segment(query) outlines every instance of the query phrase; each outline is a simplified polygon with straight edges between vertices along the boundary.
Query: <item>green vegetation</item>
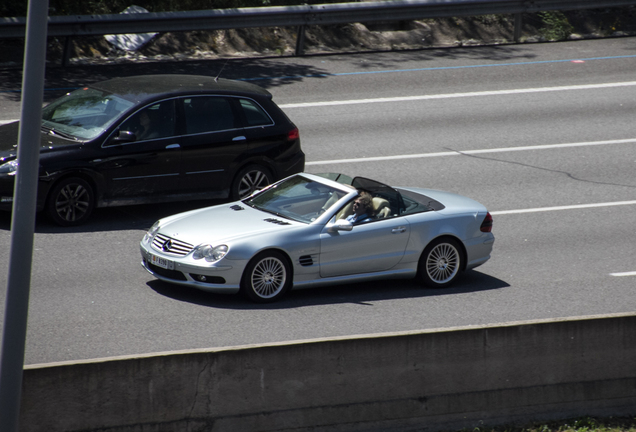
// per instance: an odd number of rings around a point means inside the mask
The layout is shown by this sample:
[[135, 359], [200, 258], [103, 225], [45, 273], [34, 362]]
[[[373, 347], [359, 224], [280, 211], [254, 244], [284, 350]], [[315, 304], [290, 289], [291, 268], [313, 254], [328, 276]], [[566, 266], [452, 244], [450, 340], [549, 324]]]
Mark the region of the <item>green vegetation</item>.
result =
[[480, 427], [472, 429], [467, 429], [461, 432], [636, 432], [636, 417], [618, 417], [600, 418], [586, 417], [584, 418], [573, 419], [544, 423], [540, 423], [523, 426], [504, 426], [492, 428]]
[[489, 14], [487, 15], [475, 16], [474, 19], [475, 21], [480, 22], [486, 25], [491, 26], [505, 25], [509, 24], [510, 20], [512, 19], [512, 15], [504, 14]]
[[565, 40], [573, 31], [573, 27], [569, 22], [566, 16], [562, 12], [556, 11], [548, 11], [546, 12], [539, 12], [538, 15], [543, 24], [543, 28], [539, 30], [542, 36], [549, 40]]

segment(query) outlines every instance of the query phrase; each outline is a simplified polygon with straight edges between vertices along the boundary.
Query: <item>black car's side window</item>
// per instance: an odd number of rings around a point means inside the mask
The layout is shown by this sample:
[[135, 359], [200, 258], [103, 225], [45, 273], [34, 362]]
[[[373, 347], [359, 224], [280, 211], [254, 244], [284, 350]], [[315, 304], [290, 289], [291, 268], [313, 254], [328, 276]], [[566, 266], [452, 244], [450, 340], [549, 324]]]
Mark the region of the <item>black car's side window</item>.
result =
[[173, 104], [172, 99], [154, 104], [142, 109], [123, 122], [120, 127], [120, 131], [128, 131], [134, 133], [137, 141], [169, 137], [174, 135], [175, 131], [175, 124]]
[[227, 98], [221, 97], [197, 96], [183, 99], [186, 131], [187, 134], [194, 134], [227, 130], [234, 129], [239, 126], [230, 102]]
[[269, 116], [258, 104], [251, 100], [245, 99], [240, 99], [240, 105], [244, 113], [249, 127], [260, 126], [264, 126], [273, 124], [272, 120]]

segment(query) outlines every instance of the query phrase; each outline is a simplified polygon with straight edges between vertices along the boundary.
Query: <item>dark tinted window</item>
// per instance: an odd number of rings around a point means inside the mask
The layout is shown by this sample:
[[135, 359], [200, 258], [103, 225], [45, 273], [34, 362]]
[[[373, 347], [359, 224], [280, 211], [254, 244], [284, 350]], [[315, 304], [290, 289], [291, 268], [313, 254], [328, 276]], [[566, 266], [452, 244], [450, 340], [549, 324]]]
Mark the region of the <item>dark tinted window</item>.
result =
[[120, 127], [120, 131], [128, 131], [132, 132], [136, 135], [137, 141], [169, 137], [174, 135], [175, 131], [174, 108], [173, 100], [167, 100], [149, 106], [139, 111], [127, 119]]
[[260, 126], [269, 125], [273, 124], [273, 122], [267, 113], [257, 104], [254, 101], [245, 99], [240, 99], [240, 104], [246, 117], [248, 126]]
[[186, 134], [193, 134], [218, 131], [233, 129], [238, 127], [238, 123], [231, 106], [230, 102], [227, 98], [217, 97], [199, 96], [201, 97], [183, 98], [186, 128]]

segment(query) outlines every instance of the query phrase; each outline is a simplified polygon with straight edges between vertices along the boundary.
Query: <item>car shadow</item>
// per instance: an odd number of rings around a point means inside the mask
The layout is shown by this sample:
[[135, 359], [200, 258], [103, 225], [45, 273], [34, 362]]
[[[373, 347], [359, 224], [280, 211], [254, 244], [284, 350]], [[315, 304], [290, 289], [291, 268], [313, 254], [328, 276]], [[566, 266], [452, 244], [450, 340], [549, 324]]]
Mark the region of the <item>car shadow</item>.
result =
[[[80, 226], [68, 227], [59, 226], [50, 220], [44, 212], [37, 212], [34, 232], [47, 234], [84, 233], [131, 230], [146, 230], [155, 222], [161, 218], [183, 212], [229, 202], [228, 200], [200, 200], [191, 201], [136, 205], [117, 207], [108, 207], [95, 209], [86, 223]], [[4, 211], [0, 213], [0, 230], [11, 231], [11, 212]]]
[[[211, 59], [184, 59], [177, 61], [170, 60], [104, 64], [78, 64], [64, 67], [56, 64], [49, 64], [46, 69], [44, 101], [48, 103], [71, 90], [100, 81], [123, 76], [159, 74], [182, 74], [201, 75], [251, 81], [269, 90], [275, 91], [275, 88], [310, 79], [325, 79], [333, 75], [326, 68], [310, 65], [286, 56], [261, 56], [257, 57], [235, 57]], [[306, 56], [316, 58], [327, 57], [331, 60], [351, 63], [351, 55], [360, 60], [353, 63], [361, 71], [376, 68], [395, 68], [402, 64], [412, 61], [433, 61], [441, 58], [453, 60], [480, 60], [497, 61], [530, 60], [537, 56], [527, 47], [518, 45], [498, 45], [489, 45], [457, 47], [421, 47], [396, 51], [343, 51], [335, 53], [313, 53]], [[11, 100], [19, 101], [21, 96], [22, 76], [22, 67], [17, 67], [0, 69], [0, 92]]]
[[[183, 74], [219, 77], [227, 79], [256, 81], [258, 85], [269, 90], [282, 86], [312, 78], [325, 79], [331, 74], [325, 69], [292, 61], [284, 57], [264, 57], [258, 58], [188, 59], [179, 61], [154, 61], [110, 64], [78, 65], [63, 67], [53, 65], [47, 66], [44, 93], [44, 101], [48, 103], [70, 91], [80, 87], [113, 78], [124, 76], [162, 74]], [[22, 74], [21, 67], [11, 69], [0, 69], [0, 91], [10, 100], [19, 101], [21, 96]]]
[[334, 285], [326, 287], [296, 290], [292, 290], [279, 300], [272, 303], [258, 304], [250, 301], [238, 294], [234, 295], [209, 293], [192, 288], [176, 285], [157, 280], [150, 281], [146, 284], [157, 293], [175, 300], [213, 308], [241, 310], [276, 310], [325, 305], [341, 304], [366, 304], [370, 305], [374, 302], [386, 300], [409, 299], [431, 297], [492, 290], [504, 288], [511, 286], [507, 282], [478, 271], [472, 270], [463, 274], [453, 286], [443, 289], [433, 289], [423, 287], [414, 280], [380, 280], [368, 282]]

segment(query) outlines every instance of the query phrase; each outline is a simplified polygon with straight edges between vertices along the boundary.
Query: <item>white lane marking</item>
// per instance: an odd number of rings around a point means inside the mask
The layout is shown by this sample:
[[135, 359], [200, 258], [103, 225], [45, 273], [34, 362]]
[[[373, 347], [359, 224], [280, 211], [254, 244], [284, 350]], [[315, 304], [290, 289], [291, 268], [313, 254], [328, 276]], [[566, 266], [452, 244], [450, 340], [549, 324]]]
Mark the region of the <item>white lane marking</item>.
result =
[[490, 211], [491, 215], [503, 215], [514, 214], [531, 213], [540, 212], [557, 211], [577, 209], [595, 208], [628, 205], [636, 205], [636, 200], [631, 201], [624, 201], [614, 202], [598, 203], [586, 204], [563, 206], [536, 208], [523, 209], [502, 211]]
[[610, 273], [610, 276], [621, 277], [632, 276], [636, 276], [636, 271], [632, 271], [634, 272], [624, 272], [614, 273]]
[[466, 155], [521, 151], [544, 150], [566, 148], [591, 146], [610, 145], [636, 143], [636, 137], [630, 139], [626, 139], [599, 141], [590, 142], [570, 143], [514, 147], [457, 151], [415, 154], [395, 155], [391, 156], [369, 157], [331, 160], [306, 162], [306, 165], [324, 165], [331, 164], [354, 163], [408, 159], [440, 157]]
[[377, 98], [318, 102], [294, 103], [278, 105], [283, 109], [319, 107], [345, 105], [380, 103], [417, 101], [471, 97], [495, 96], [521, 94], [537, 93], [559, 91], [586, 90], [621, 87], [636, 86], [636, 81], [624, 82], [581, 85], [550, 87], [488, 91], [457, 93], [428, 95], [399, 97]]
[[16, 119], [12, 120], [0, 120], [0, 125], [1, 125], [5, 124], [10, 123], [18, 120]]

